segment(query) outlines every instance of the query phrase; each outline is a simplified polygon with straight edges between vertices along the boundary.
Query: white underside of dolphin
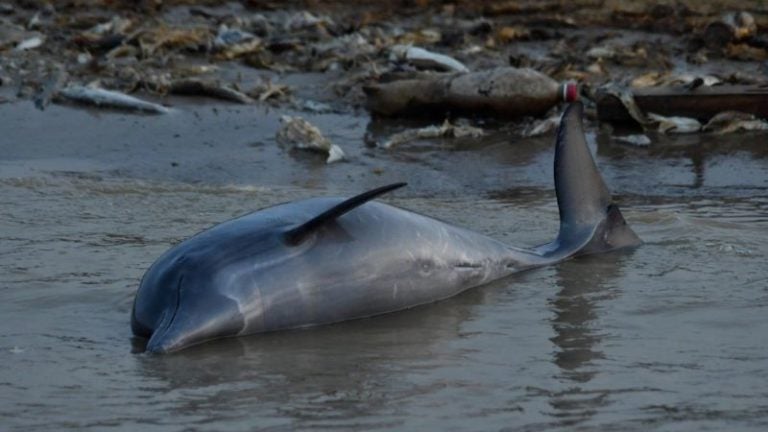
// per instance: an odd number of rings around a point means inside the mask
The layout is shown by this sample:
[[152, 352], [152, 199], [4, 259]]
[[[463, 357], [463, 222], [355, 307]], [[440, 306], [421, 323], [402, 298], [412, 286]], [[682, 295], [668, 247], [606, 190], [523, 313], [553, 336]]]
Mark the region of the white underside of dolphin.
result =
[[581, 126], [581, 104], [572, 104], [565, 110], [557, 136], [555, 156], [555, 183], [560, 214], [560, 232], [553, 242], [531, 249], [515, 248], [478, 233], [371, 199], [405, 184], [390, 185], [350, 198], [314, 198], [270, 207], [212, 227], [170, 249], [153, 264], [142, 279], [132, 310], [132, 328], [135, 335], [148, 338], [147, 351], [160, 353], [171, 352], [212, 339], [313, 326], [378, 315], [434, 302], [526, 269], [552, 264], [583, 254], [598, 253], [641, 244], [615, 205], [588, 149]]

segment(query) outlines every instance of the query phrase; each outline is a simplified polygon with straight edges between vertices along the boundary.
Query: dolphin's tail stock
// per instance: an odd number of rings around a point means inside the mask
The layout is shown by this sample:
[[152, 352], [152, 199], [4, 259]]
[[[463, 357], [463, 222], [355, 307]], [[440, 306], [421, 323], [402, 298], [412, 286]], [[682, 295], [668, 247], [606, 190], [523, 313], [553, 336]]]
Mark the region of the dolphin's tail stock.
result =
[[643, 243], [626, 223], [617, 205], [613, 204], [608, 188], [596, 166], [586, 142], [582, 126], [582, 104], [577, 102], [569, 105], [564, 112], [557, 132], [554, 169], [555, 186], [560, 217], [560, 228], [558, 236], [555, 241], [536, 248], [536, 252], [545, 258], [552, 260], [561, 260], [571, 256], [604, 252], [622, 248], [636, 246]]

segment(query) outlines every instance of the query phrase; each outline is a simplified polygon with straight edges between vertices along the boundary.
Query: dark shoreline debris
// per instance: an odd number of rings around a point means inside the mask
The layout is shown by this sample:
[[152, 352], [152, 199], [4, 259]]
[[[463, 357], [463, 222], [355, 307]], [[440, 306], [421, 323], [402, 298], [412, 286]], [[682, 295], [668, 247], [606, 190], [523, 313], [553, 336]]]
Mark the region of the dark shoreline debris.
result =
[[[637, 105], [642, 112], [651, 112], [665, 116], [680, 116], [693, 118], [701, 120], [708, 120], [717, 114], [726, 111], [738, 111], [754, 115], [761, 118], [768, 118], [768, 87], [743, 85], [721, 85], [712, 87], [702, 86], [690, 91], [684, 87], [653, 87], [631, 90], [632, 95]], [[596, 98], [598, 117], [601, 121], [616, 123], [622, 123], [633, 122], [635, 116], [631, 116], [616, 94], [604, 91], [599, 91]]]
[[[264, 2], [248, 0], [225, 2], [194, 0], [128, 3], [103, 0], [74, 2], [50, 1], [0, 2], [0, 76], [3, 81], [1, 100], [32, 99], [42, 110], [66, 82], [51, 75], [59, 67], [73, 83], [99, 83], [99, 87], [134, 97], [192, 95], [286, 110], [301, 108], [301, 101], [311, 101], [306, 110], [356, 113], [367, 107], [374, 116], [428, 117], [436, 121], [460, 116], [493, 121], [520, 121], [512, 129], [523, 135], [545, 132], [553, 123], [544, 119], [558, 102], [577, 94], [564, 94], [559, 83], [578, 82], [586, 99], [597, 102], [597, 111], [605, 121], [632, 121], [629, 115], [618, 113], [623, 120], [611, 119], [621, 101], [596, 101], [592, 90], [610, 83], [629, 88], [639, 107], [635, 116], [652, 131], [661, 123], [644, 118], [649, 112], [666, 117], [688, 117], [703, 123], [722, 111], [739, 111], [756, 116], [754, 122], [767, 116], [762, 108], [750, 108], [744, 99], [757, 97], [745, 88], [724, 98], [698, 104], [727, 86], [768, 85], [768, 11], [736, 0], [709, 3], [692, 0], [678, 0], [669, 5], [647, 0], [599, 2], [590, 0], [531, 2], [507, 1], [411, 1], [406, 3], [303, 1]], [[683, 96], [657, 94], [665, 88], [676, 88]], [[744, 123], [742, 128], [759, 128], [759, 123]], [[695, 102], [680, 102], [696, 94]]]
[[462, 74], [421, 74], [416, 78], [399, 80], [365, 86], [364, 90], [368, 98], [368, 107], [373, 113], [386, 116], [408, 115], [429, 116], [444, 116], [449, 113], [491, 114], [505, 118], [511, 118], [529, 115], [537, 116], [543, 114], [562, 100], [574, 100], [577, 96], [574, 85], [574, 94], [566, 96], [563, 86], [551, 78], [533, 69], [524, 68], [504, 67]]
[[768, 130], [768, 121], [758, 118], [751, 114], [735, 111], [724, 111], [711, 118], [702, 128], [703, 131], [710, 132], [717, 134], [725, 134], [735, 132], [741, 130], [749, 131], [762, 130]]
[[242, 104], [250, 104], [255, 101], [244, 93], [227, 85], [216, 82], [197, 79], [182, 79], [171, 82], [168, 88], [168, 93], [177, 95], [198, 96], [205, 96], [234, 102]]
[[33, 98], [34, 104], [38, 109], [43, 110], [49, 105], [52, 99], [57, 95], [61, 88], [66, 83], [67, 77], [67, 73], [60, 67], [51, 73], [42, 87]]
[[750, 13], [743, 11], [724, 14], [721, 18], [709, 23], [704, 31], [703, 39], [706, 46], [711, 49], [720, 49], [725, 47], [730, 43], [741, 42], [749, 40], [757, 34], [757, 26], [754, 18]]
[[298, 149], [315, 151], [328, 154], [326, 162], [328, 164], [345, 159], [345, 155], [342, 149], [338, 145], [334, 144], [322, 134], [318, 128], [301, 117], [284, 115], [280, 119], [281, 126], [276, 135], [277, 142], [281, 144], [290, 144]]
[[440, 125], [434, 125], [416, 129], [410, 129], [395, 134], [381, 144], [377, 144], [379, 148], [390, 149], [395, 147], [412, 141], [435, 138], [475, 138], [483, 136], [485, 133], [482, 129], [467, 125], [459, 125], [453, 124], [447, 119]]

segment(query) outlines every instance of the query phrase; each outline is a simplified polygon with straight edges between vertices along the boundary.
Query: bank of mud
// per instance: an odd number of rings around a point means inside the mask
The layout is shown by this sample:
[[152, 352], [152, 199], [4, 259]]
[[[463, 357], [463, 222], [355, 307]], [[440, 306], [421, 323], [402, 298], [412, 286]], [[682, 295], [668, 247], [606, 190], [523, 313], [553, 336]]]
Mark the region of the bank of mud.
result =
[[[242, 103], [256, 103], [308, 111], [331, 110], [349, 112], [363, 109], [365, 102], [362, 86], [377, 82], [388, 73], [413, 68], [392, 55], [394, 46], [411, 45], [454, 57], [473, 71], [503, 66], [531, 67], [559, 81], [576, 80], [589, 91], [607, 83], [655, 85], [713, 75], [725, 83], [765, 84], [765, 30], [768, 14], [760, 2], [596, 2], [403, 2], [399, 4], [360, 3], [353, 7], [335, 2], [207, 2], [203, 1], [139, 2], [78, 1], [74, 2], [25, 2], [6, 4], [1, 20], [3, 32], [0, 95], [7, 101], [46, 98], [46, 87], [95, 84], [113, 90], [144, 96], [172, 105], [167, 94], [194, 94]], [[713, 40], [707, 33], [710, 26], [732, 11], [746, 13], [753, 22], [753, 34], [742, 40]]]

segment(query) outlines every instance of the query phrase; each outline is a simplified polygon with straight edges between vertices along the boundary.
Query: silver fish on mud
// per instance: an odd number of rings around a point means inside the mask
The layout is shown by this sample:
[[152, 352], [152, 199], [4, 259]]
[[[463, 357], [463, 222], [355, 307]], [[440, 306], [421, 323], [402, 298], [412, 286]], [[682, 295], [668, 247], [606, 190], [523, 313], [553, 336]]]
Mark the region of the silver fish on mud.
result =
[[168, 108], [158, 104], [142, 100], [138, 98], [119, 92], [96, 87], [83, 86], [79, 85], [70, 85], [60, 90], [58, 94], [60, 97], [77, 102], [97, 106], [115, 108], [148, 113], [153, 114], [166, 114], [172, 111]]

